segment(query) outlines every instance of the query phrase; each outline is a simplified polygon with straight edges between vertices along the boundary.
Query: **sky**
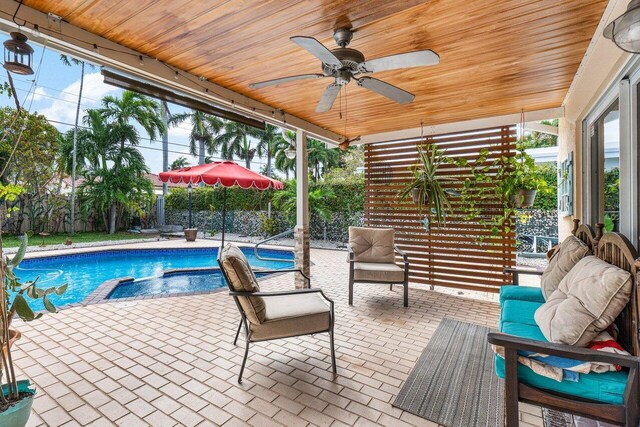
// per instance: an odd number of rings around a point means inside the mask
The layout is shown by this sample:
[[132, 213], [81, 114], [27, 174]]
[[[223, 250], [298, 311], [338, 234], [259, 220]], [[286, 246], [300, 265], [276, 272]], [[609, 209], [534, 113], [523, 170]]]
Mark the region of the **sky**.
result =
[[[35, 73], [29, 76], [12, 75], [21, 105], [32, 113], [43, 114], [59, 131], [64, 132], [72, 128], [74, 124], [80, 83], [81, 69], [79, 65], [66, 66], [60, 60], [60, 54], [54, 50], [29, 42], [34, 49], [33, 66]], [[80, 118], [81, 125], [84, 110], [99, 107], [101, 98], [108, 95], [118, 96], [122, 93], [122, 89], [105, 84], [97, 66], [92, 67], [86, 66]], [[180, 156], [186, 157], [191, 164], [197, 164], [198, 159], [188, 153], [189, 137], [191, 122], [187, 121], [170, 128], [168, 133], [169, 145], [169, 164]], [[143, 130], [139, 128], [141, 142], [139, 148], [152, 172], [157, 173], [162, 171], [162, 141], [151, 141]], [[15, 108], [14, 100], [5, 95], [0, 96], [0, 107], [9, 106]], [[255, 156], [251, 169], [259, 170], [266, 161]], [[180, 106], [169, 104], [169, 109], [172, 114], [180, 113], [188, 110]], [[6, 71], [0, 68], [0, 85], [7, 81]], [[0, 43], [9, 38], [7, 34], [0, 33]], [[244, 166], [244, 161], [235, 160]]]

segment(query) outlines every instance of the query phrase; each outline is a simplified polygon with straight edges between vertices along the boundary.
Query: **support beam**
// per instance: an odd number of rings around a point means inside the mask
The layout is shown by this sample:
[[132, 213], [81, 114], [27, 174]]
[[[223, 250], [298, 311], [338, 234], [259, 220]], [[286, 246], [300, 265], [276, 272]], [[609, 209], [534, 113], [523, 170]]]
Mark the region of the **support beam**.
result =
[[[55, 50], [89, 62], [104, 66], [191, 96], [203, 102], [290, 129], [301, 129], [317, 139], [337, 145], [346, 139], [340, 135], [278, 109], [208, 81], [201, 81], [199, 77], [182, 70], [176, 80], [176, 69], [161, 62], [68, 23], [63, 20], [50, 19], [48, 15], [23, 4], [16, 17], [17, 22], [27, 21], [19, 30], [28, 35], [29, 39]], [[7, 32], [15, 31], [19, 28], [12, 20], [12, 16], [18, 4], [15, 0], [0, 0], [0, 30]], [[38, 30], [33, 30], [37, 24]]]
[[558, 127], [545, 124], [537, 122], [526, 122], [525, 125], [525, 130], [533, 131], [537, 132], [551, 135], [558, 136]]
[[[295, 253], [295, 267], [302, 270], [305, 275], [310, 276], [309, 214], [308, 191], [308, 168], [307, 145], [307, 134], [303, 131], [298, 131], [296, 137], [296, 224], [294, 237]], [[305, 288], [309, 285], [300, 274], [296, 274], [295, 288]]]
[[[437, 135], [503, 126], [519, 123], [521, 119], [519, 112], [513, 114], [458, 122], [426, 126], [422, 129], [419, 127], [410, 129], [366, 135], [362, 136], [357, 144], [366, 144], [370, 143], [408, 140], [421, 137], [422, 133], [425, 135]], [[540, 110], [525, 112], [525, 121], [537, 121], [564, 117], [564, 107], [558, 107], [544, 110]]]

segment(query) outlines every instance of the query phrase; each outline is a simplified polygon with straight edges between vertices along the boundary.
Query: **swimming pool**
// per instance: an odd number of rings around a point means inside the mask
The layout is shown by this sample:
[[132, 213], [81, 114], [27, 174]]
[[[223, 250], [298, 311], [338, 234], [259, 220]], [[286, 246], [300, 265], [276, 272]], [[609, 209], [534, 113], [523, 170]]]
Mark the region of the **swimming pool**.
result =
[[[16, 275], [23, 281], [34, 280], [39, 276], [38, 285], [43, 288], [68, 284], [68, 290], [61, 296], [54, 295], [50, 298], [57, 306], [81, 302], [105, 281], [117, 278], [132, 277], [139, 279], [158, 277], [166, 270], [174, 269], [217, 268], [217, 248], [190, 248], [188, 249], [159, 249], [111, 250], [24, 260], [16, 270]], [[260, 256], [283, 260], [281, 261], [265, 261], [256, 259], [252, 248], [241, 248], [253, 267], [273, 270], [292, 268], [293, 254], [289, 251], [260, 249]], [[29, 301], [35, 310], [43, 309], [42, 301]], [[179, 284], [179, 292], [189, 292], [188, 283]], [[202, 277], [192, 283], [201, 287], [206, 278]]]
[[[213, 271], [208, 270], [206, 271], [193, 271], [167, 274], [161, 277], [155, 277], [146, 279], [122, 282], [115, 287], [107, 296], [108, 299], [113, 299], [146, 296], [150, 296], [212, 291], [223, 288], [227, 288], [226, 282], [224, 281], [222, 273], [218, 270]], [[272, 273], [265, 273], [257, 272], [256, 275], [259, 278]]]

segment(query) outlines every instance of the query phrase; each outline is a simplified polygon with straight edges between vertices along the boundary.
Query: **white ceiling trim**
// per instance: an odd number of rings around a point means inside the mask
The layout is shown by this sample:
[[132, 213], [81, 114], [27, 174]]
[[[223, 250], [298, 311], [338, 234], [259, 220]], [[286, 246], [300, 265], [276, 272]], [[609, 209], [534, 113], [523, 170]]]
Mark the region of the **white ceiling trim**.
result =
[[[87, 61], [112, 68], [151, 82], [155, 82], [198, 99], [244, 115], [266, 121], [290, 129], [298, 129], [306, 131], [310, 136], [332, 144], [338, 144], [344, 140], [343, 136], [263, 103], [208, 81], [200, 81], [198, 76], [180, 70], [180, 73], [190, 77], [181, 76], [177, 79], [174, 71], [163, 63], [145, 56], [142, 65], [139, 59], [140, 53], [72, 25], [63, 21], [52, 28], [46, 14], [24, 5], [20, 9], [16, 18], [18, 22], [25, 20], [30, 23], [19, 29], [27, 34], [31, 40], [53, 49]], [[0, 30], [7, 32], [16, 31], [17, 27], [11, 18], [19, 3], [12, 0], [0, 0]], [[39, 31], [33, 31], [34, 24], [39, 26]], [[103, 47], [96, 51], [92, 45]], [[207, 87], [207, 93], [201, 86]]]
[[[421, 127], [397, 131], [366, 135], [362, 136], [358, 144], [367, 144], [371, 143], [413, 139], [418, 138], [422, 135], [435, 135], [444, 134], [509, 125], [520, 123], [521, 119], [521, 112], [512, 114], [445, 124], [443, 124]], [[560, 118], [564, 117], [564, 106], [555, 108], [525, 112], [525, 121], [530, 122]]]

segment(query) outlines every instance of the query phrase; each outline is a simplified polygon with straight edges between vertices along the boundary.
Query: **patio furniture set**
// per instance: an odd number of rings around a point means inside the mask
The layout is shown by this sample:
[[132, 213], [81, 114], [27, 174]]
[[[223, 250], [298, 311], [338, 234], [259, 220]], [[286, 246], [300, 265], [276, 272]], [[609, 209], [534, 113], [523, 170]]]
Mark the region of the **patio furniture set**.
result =
[[[516, 268], [507, 270], [514, 276], [514, 284], [501, 287], [500, 294], [501, 315], [498, 333], [488, 333], [488, 341], [496, 350], [495, 369], [498, 376], [505, 379], [505, 422], [507, 427], [519, 426], [518, 403], [524, 402], [612, 423], [637, 426], [638, 422], [639, 352], [636, 276], [637, 272], [637, 253], [628, 240], [620, 233], [604, 233], [601, 224], [595, 229], [577, 222], [572, 235], [548, 253], [549, 265], [545, 271]], [[320, 333], [329, 333], [332, 371], [337, 374], [334, 342], [335, 304], [319, 289], [310, 287], [310, 279], [299, 270], [285, 270], [303, 275], [310, 288], [271, 292], [262, 291], [248, 261], [235, 245], [227, 244], [220, 253], [218, 261], [241, 316], [234, 342], [234, 346], [243, 327], [245, 332], [245, 352], [238, 379], [241, 383], [250, 343]], [[353, 283], [369, 282], [374, 283], [401, 284], [404, 288], [403, 306], [408, 306], [408, 256], [394, 244], [394, 229], [350, 227], [348, 251], [349, 275], [349, 305], [353, 304]], [[541, 276], [541, 287], [520, 286], [518, 277], [521, 273]], [[395, 263], [396, 253], [402, 260], [402, 266]]]

